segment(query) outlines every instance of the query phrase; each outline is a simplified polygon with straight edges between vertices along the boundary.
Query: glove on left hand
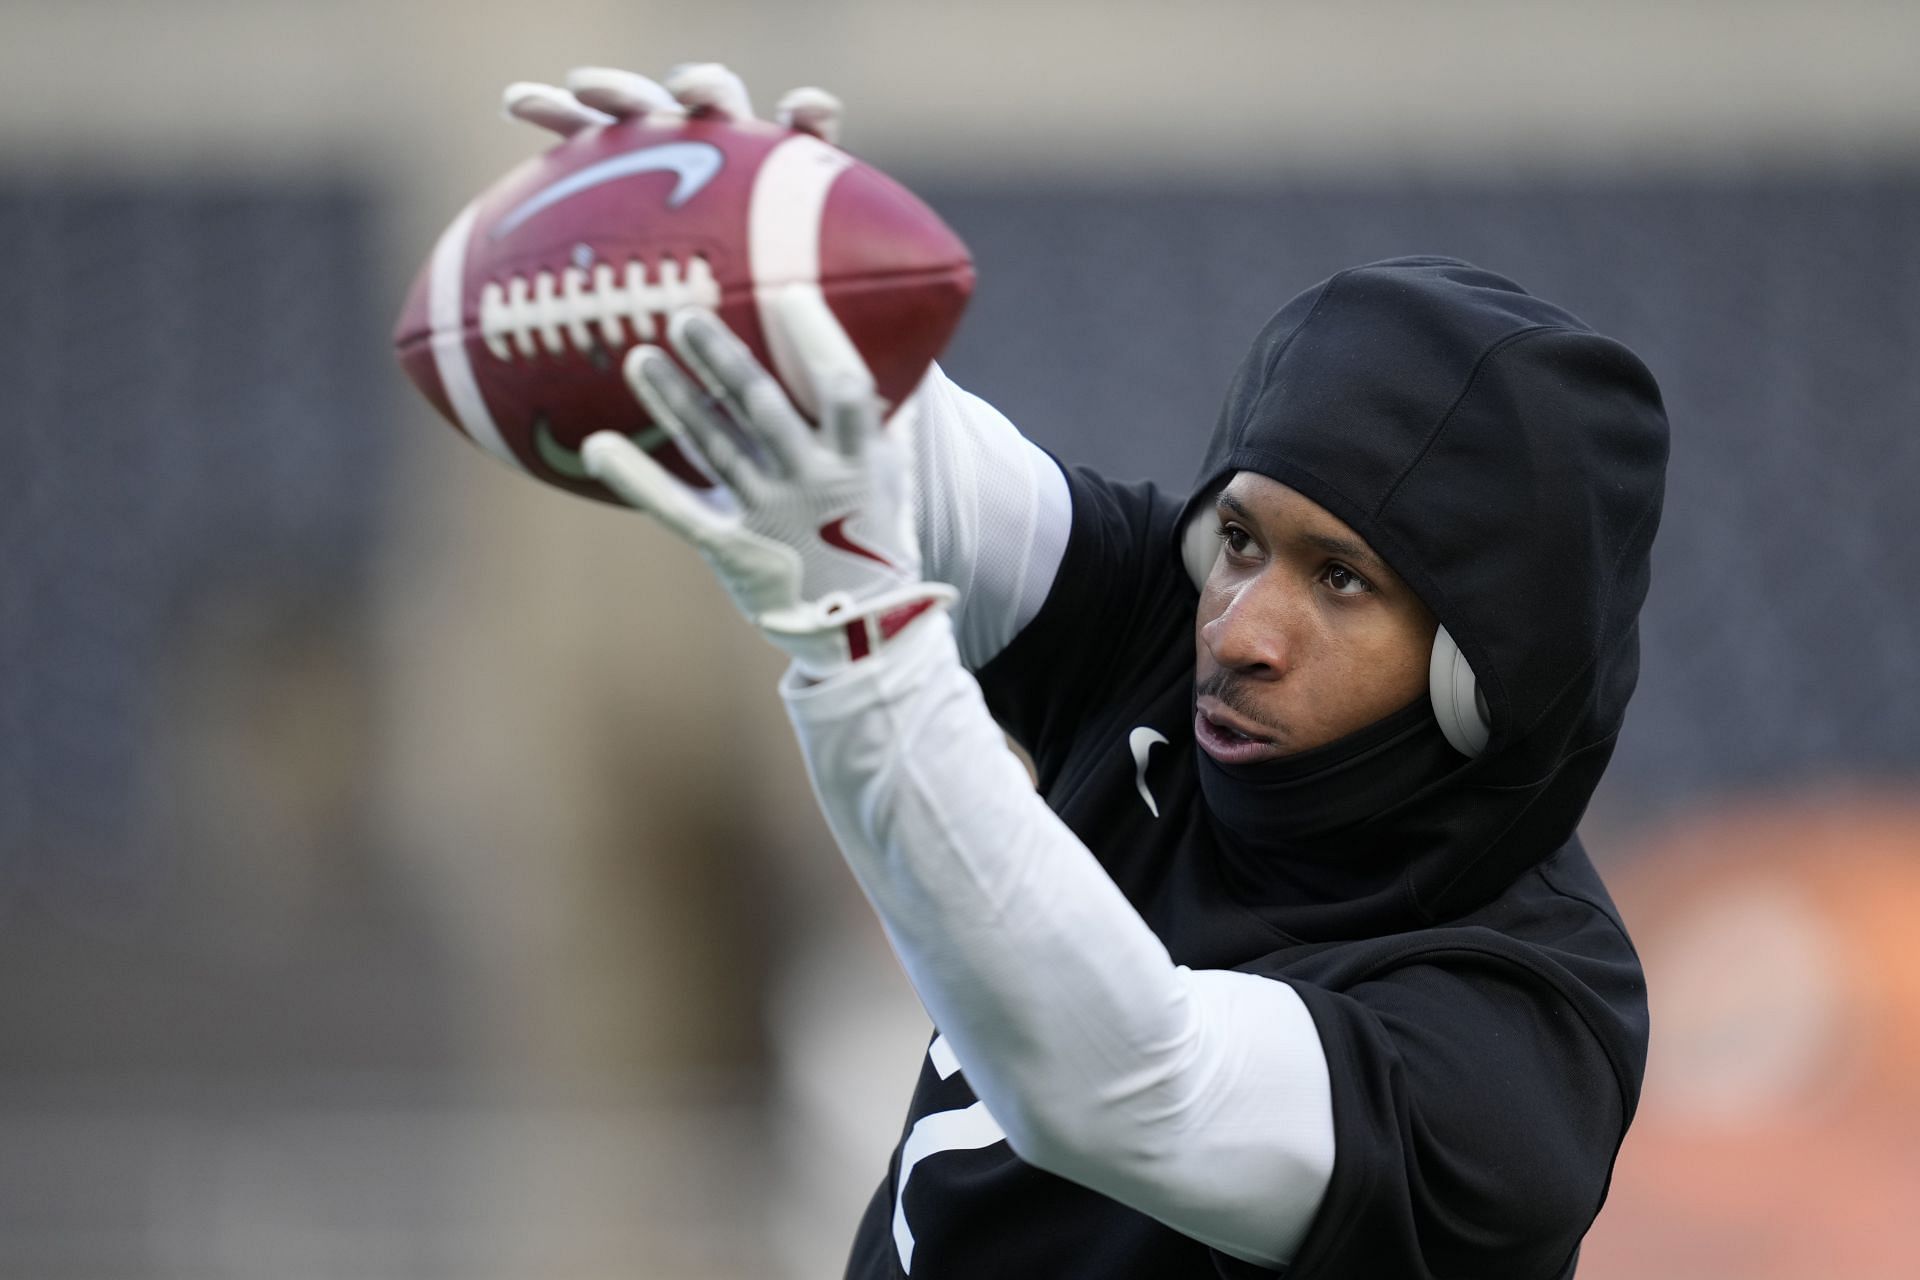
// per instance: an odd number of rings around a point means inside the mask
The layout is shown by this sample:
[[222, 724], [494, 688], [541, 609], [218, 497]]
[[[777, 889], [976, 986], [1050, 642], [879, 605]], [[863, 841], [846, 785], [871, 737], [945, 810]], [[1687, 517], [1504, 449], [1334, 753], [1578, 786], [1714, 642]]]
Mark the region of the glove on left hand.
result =
[[648, 512], [702, 552], [740, 608], [812, 678], [823, 678], [881, 649], [914, 619], [957, 598], [952, 587], [920, 581], [921, 563], [911, 504], [906, 442], [881, 429], [881, 407], [863, 360], [815, 290], [795, 287], [773, 299], [774, 322], [811, 376], [822, 427], [811, 428], [775, 380], [715, 315], [694, 309], [677, 313], [669, 323], [669, 342], [713, 397], [702, 396], [659, 347], [643, 344], [630, 351], [623, 368], [630, 388], [679, 448], [726, 486], [715, 496], [692, 491], [618, 432], [596, 432], [581, 447], [586, 469], [631, 505]]
[[[743, 121], [756, 120], [746, 86], [736, 73], [718, 63], [693, 63], [674, 68], [664, 85], [634, 72], [602, 67], [577, 67], [568, 73], [565, 87], [525, 81], [508, 84], [502, 99], [506, 114], [567, 138], [586, 128], [643, 117], [682, 117], [691, 112]], [[837, 143], [843, 116], [841, 100], [823, 89], [809, 86], [790, 90], [778, 103], [774, 120], [780, 125], [814, 135], [831, 144]]]

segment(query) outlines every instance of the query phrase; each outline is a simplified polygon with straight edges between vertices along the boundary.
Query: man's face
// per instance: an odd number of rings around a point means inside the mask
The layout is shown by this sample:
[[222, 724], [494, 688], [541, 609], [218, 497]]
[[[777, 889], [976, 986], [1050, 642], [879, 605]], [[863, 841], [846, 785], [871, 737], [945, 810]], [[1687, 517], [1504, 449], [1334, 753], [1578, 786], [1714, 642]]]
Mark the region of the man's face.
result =
[[1223, 547], [1203, 588], [1197, 614], [1195, 733], [1201, 748], [1223, 763], [1249, 763], [1286, 756], [1329, 743], [1398, 711], [1425, 692], [1436, 622], [1430, 612], [1350, 527], [1293, 489], [1258, 473], [1238, 472], [1215, 500]]

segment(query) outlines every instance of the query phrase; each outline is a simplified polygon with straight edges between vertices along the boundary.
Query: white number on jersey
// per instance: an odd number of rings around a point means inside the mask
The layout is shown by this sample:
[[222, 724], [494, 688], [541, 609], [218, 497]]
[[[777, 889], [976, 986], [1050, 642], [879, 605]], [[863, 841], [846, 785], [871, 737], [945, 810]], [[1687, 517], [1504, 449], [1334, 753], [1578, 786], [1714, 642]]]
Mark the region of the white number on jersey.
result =
[[[903, 1270], [910, 1273], [915, 1240], [905, 1214], [904, 1197], [910, 1174], [921, 1160], [943, 1151], [979, 1149], [1005, 1139], [1004, 1131], [987, 1111], [984, 1102], [977, 1101], [967, 1108], [927, 1114], [916, 1122], [902, 1146], [893, 1219], [893, 1233]], [[929, 1049], [929, 1060], [943, 1081], [959, 1071], [959, 1063], [943, 1036], [936, 1035]]]

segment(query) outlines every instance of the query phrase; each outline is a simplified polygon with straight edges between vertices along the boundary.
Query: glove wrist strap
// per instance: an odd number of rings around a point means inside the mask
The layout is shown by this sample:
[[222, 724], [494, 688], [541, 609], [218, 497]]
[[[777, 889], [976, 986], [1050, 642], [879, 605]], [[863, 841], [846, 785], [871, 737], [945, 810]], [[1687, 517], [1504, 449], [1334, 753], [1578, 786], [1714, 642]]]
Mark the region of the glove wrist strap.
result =
[[910, 583], [858, 601], [837, 593], [816, 601], [762, 614], [756, 621], [775, 643], [788, 651], [806, 674], [818, 680], [881, 653], [919, 618], [949, 608], [958, 598], [957, 590], [945, 583]]

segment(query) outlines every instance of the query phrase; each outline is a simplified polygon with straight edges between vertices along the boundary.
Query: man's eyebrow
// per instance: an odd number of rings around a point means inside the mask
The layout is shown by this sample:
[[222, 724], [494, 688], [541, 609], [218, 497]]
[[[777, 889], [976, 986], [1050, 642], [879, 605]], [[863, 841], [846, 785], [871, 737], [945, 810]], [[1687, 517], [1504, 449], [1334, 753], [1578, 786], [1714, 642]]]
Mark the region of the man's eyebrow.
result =
[[1356, 562], [1361, 566], [1378, 573], [1388, 569], [1382, 560], [1364, 544], [1356, 540], [1317, 531], [1308, 531], [1298, 535], [1298, 540], [1327, 552]]
[[1217, 508], [1224, 508], [1242, 519], [1250, 522], [1254, 520], [1253, 514], [1245, 505], [1228, 492], [1222, 492], [1215, 495], [1215, 504]]

